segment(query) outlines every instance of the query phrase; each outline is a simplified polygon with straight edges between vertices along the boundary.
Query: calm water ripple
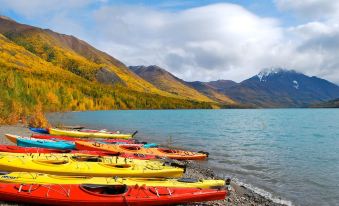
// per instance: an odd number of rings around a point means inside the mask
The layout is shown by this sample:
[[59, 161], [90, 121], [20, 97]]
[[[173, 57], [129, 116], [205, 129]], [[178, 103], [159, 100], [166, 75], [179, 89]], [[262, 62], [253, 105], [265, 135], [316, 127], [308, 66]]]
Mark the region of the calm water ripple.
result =
[[171, 138], [175, 145], [198, 151], [202, 150], [210, 152], [209, 161], [201, 163], [217, 170], [221, 174], [227, 175], [247, 184], [263, 193], [269, 192], [275, 198], [289, 199], [294, 205], [339, 205], [339, 110], [331, 109], [255, 109], [253, 110], [163, 110], [141, 111], [111, 111], [77, 112], [62, 114], [51, 114], [49, 118], [54, 122], [62, 122], [68, 124], [82, 124], [90, 127], [112, 129], [131, 132], [138, 129], [140, 138], [160, 143], [166, 143]]

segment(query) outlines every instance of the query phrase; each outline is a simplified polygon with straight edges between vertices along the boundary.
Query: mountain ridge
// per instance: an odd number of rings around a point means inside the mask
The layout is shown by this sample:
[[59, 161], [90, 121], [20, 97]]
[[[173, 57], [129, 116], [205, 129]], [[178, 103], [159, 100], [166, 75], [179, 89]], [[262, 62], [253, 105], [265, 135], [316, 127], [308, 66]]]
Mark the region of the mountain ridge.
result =
[[128, 67], [138, 75], [148, 81], [162, 90], [185, 97], [189, 99], [197, 100], [199, 101], [214, 102], [222, 104], [231, 105], [236, 105], [235, 101], [225, 95], [219, 93], [212, 88], [207, 85], [202, 84], [198, 85], [197, 83], [187, 82], [179, 78], [162, 68], [158, 66], [154, 65], [146, 66], [141, 65], [137, 66], [130, 66]]
[[[227, 105], [237, 104], [242, 107], [261, 107], [266, 108], [289, 107], [307, 107], [322, 102], [331, 100], [339, 97], [339, 86], [324, 79], [313, 76], [308, 76], [297, 71], [279, 67], [265, 68], [257, 74], [239, 83], [237, 83], [231, 80], [219, 80], [207, 82], [196, 81], [194, 82], [186, 82], [178, 78], [183, 84], [188, 85], [213, 100], [220, 103], [229, 104]], [[161, 74], [157, 74], [154, 70], [148, 68], [149, 75], [156, 79], [161, 75], [165, 73], [170, 73], [161, 68]], [[144, 70], [149, 67], [142, 66]], [[150, 68], [157, 68], [154, 65]], [[154, 84], [154, 80], [149, 81]]]
[[[170, 97], [175, 97], [174, 95], [158, 89], [129, 70], [123, 63], [104, 52], [98, 50], [84, 41], [70, 35], [60, 34], [49, 29], [43, 29], [36, 27], [0, 18], [0, 32], [9, 39], [19, 45], [24, 47], [31, 52], [37, 55], [47, 61], [66, 69], [91, 81], [97, 81], [96, 77], [96, 73], [103, 68], [108, 70], [120, 79], [119, 83], [123, 82], [125, 87], [141, 92], [157, 94]], [[109, 81], [114, 84], [115, 82]]]
[[339, 97], [339, 87], [335, 84], [323, 79], [313, 76], [311, 77], [294, 70], [289, 70], [281, 68], [275, 68], [277, 69], [264, 70], [252, 77], [243, 81], [224, 92], [225, 94], [242, 103], [250, 104], [261, 107], [306, 107], [311, 104], [314, 104], [318, 102], [330, 100]]
[[187, 86], [184, 81], [178, 78], [172, 74], [161, 68], [155, 65], [147, 66], [140, 65], [138, 66], [131, 66], [129, 67], [131, 70], [142, 78], [154, 85], [158, 88], [173, 94], [178, 95], [185, 97], [189, 99], [193, 99], [203, 101], [209, 102], [213, 102], [214, 101], [202, 95], [196, 91], [194, 89]]

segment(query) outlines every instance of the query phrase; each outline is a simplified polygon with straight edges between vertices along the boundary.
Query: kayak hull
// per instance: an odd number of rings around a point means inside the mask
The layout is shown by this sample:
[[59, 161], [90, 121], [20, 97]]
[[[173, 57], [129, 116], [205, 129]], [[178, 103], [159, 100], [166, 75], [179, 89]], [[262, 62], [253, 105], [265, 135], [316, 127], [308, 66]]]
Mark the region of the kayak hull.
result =
[[121, 134], [113, 133], [95, 132], [84, 132], [72, 130], [65, 130], [53, 128], [49, 128], [48, 130], [50, 135], [67, 136], [73, 137], [90, 138], [113, 138], [124, 139], [128, 139], [132, 138], [132, 134]]
[[0, 145], [0, 154], [1, 152], [10, 153], [35, 153], [48, 154], [52, 153], [63, 154], [82, 154], [100, 156], [118, 156], [126, 158], [136, 159], [145, 160], [157, 159], [157, 157], [153, 155], [148, 155], [128, 154], [122, 154], [114, 152], [97, 151], [79, 150], [67, 150], [53, 149], [34, 147], [23, 147], [11, 145]]
[[65, 141], [60, 141], [46, 140], [42, 140], [33, 138], [25, 137], [21, 137], [16, 135], [6, 134], [5, 136], [12, 142], [16, 144], [17, 146], [26, 147], [36, 147], [52, 149], [58, 149], [62, 150], [75, 149], [75, 144], [71, 142]]
[[15, 171], [30, 172], [35, 172], [59, 175], [84, 176], [89, 176], [110, 177], [114, 176], [125, 177], [166, 177], [177, 178], [182, 176], [184, 172], [184, 168], [174, 167], [163, 164], [163, 162], [151, 160], [141, 160], [124, 158], [116, 156], [114, 157], [98, 157], [89, 155], [55, 154], [28, 154], [30, 155], [22, 154], [8, 154], [0, 153], [0, 166], [1, 170], [15, 172]]
[[[0, 145], [0, 152], [18, 153], [69, 153], [73, 150], [67, 150], [49, 149], [45, 148], [29, 147], [23, 147], [11, 145]], [[96, 151], [92, 151], [90, 152], [94, 152]], [[79, 153], [81, 153], [80, 150]]]
[[[33, 139], [34, 138], [41, 139], [56, 140], [73, 141], [71, 142], [80, 141], [94, 141], [93, 139], [75, 138], [76, 137], [63, 136], [59, 136], [43, 134], [32, 134]], [[131, 139], [105, 139], [100, 141], [110, 143], [118, 143], [133, 144], [137, 143], [135, 140]]]
[[77, 149], [80, 150], [92, 150], [96, 151], [98, 150], [103, 151], [107, 151], [123, 153], [130, 154], [137, 154], [154, 155], [159, 157], [175, 159], [180, 160], [202, 160], [207, 158], [206, 154], [192, 152], [179, 150], [175, 150], [160, 148], [152, 148], [134, 147], [130, 147], [126, 145], [120, 145], [102, 144], [97, 142], [93, 143], [89, 142], [76, 141], [75, 144]]
[[73, 150], [75, 149], [75, 145], [70, 143], [62, 142], [43, 142], [32, 140], [18, 139], [17, 141], [17, 145], [23, 147], [38, 147], [50, 149], [68, 150]]
[[189, 178], [176, 179], [158, 178], [130, 178], [108, 177], [97, 177], [75, 176], [67, 176], [53, 175], [38, 173], [13, 172], [6, 174], [0, 175], [0, 182], [12, 183], [33, 184], [90, 184], [113, 185], [119, 185], [124, 184], [130, 186], [138, 185], [155, 186], [167, 187], [194, 188], [221, 188], [225, 186], [225, 180], [201, 180]]
[[30, 131], [42, 134], [48, 134], [48, 130], [44, 128], [34, 128], [30, 127], [29, 130], [32, 130]]
[[199, 202], [225, 199], [227, 192], [224, 190], [202, 189], [184, 188], [172, 188], [136, 186], [130, 187], [122, 185], [111, 186], [93, 185], [40, 185], [4, 184], [0, 184], [0, 200], [5, 201], [17, 202], [33, 204], [64, 205], [82, 205], [91, 206], [97, 205], [104, 206], [108, 205], [121, 206], [146, 206], [169, 205], [186, 203], [191, 202]]

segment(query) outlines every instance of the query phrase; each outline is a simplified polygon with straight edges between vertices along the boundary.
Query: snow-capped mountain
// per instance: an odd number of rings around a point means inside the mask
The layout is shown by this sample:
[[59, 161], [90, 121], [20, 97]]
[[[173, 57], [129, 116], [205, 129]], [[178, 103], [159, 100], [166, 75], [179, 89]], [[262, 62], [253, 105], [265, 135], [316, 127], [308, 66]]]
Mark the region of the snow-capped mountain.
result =
[[265, 82], [266, 82], [267, 78], [269, 78], [269, 76], [271, 76], [275, 74], [277, 74], [284, 71], [284, 69], [280, 68], [265, 68], [256, 75], [259, 79], [260, 81]]
[[270, 69], [265, 69], [256, 75], [228, 89], [223, 91], [223, 93], [242, 103], [256, 106], [267, 107], [302, 107], [319, 102], [331, 100], [339, 97], [339, 87], [336, 85], [326, 80], [314, 76], [310, 77], [296, 71], [279, 68], [268, 68]]
[[[266, 68], [268, 69], [264, 69], [261, 71], [256, 75], [258, 78], [260, 82], [265, 82], [274, 80], [274, 78], [283, 76], [281, 75], [283, 74], [289, 74], [289, 76], [297, 75], [298, 74], [297, 72], [293, 70], [289, 70], [281, 68]], [[296, 88], [294, 89], [299, 89], [299, 82], [296, 80], [288, 81], [287, 79], [287, 84], [291, 83], [290, 84], [290, 86]], [[304, 76], [306, 75], [300, 74]]]

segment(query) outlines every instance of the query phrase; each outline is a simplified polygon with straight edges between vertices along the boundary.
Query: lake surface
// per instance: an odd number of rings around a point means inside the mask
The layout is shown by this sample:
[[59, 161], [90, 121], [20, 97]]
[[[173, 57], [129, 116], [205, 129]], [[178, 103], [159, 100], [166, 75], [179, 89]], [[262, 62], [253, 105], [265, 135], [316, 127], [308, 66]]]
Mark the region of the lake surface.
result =
[[51, 114], [48, 118], [54, 122], [62, 122], [66, 124], [79, 124], [94, 128], [103, 128], [128, 132], [139, 131], [138, 136], [142, 139], [159, 143], [173, 142], [175, 145], [198, 151], [202, 150], [210, 152], [209, 160], [201, 163], [216, 170], [221, 175], [229, 176], [238, 181], [246, 184], [257, 191], [277, 201], [290, 201], [294, 205], [339, 205], [339, 109], [251, 109], [241, 110], [234, 109], [230, 110], [177, 110], [113, 111], [77, 112], [58, 114]]

